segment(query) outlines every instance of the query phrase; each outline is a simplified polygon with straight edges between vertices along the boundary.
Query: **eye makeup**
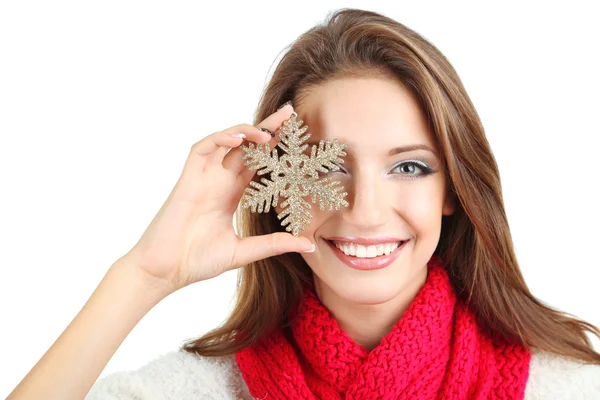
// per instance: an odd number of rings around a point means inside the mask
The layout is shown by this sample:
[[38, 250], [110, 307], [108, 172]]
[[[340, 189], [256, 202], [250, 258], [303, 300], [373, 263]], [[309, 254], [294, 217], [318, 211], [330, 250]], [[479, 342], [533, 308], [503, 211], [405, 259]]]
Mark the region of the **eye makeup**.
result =
[[[434, 168], [429, 166], [426, 162], [416, 159], [410, 159], [408, 160], [404, 160], [397, 163], [392, 166], [391, 171], [406, 167], [407, 166], [417, 168], [415, 169], [422, 172], [418, 173], [413, 173], [408, 171], [407, 173], [397, 172], [393, 172], [392, 175], [396, 175], [401, 177], [401, 179], [415, 179], [424, 177], [438, 171]], [[346, 169], [341, 165], [337, 163], [331, 162], [340, 168], [339, 170], [326, 172], [326, 174], [337, 173], [347, 173]]]
[[410, 173], [406, 176], [410, 179], [414, 179], [429, 175], [435, 172], [435, 170], [424, 162], [419, 160], [414, 159], [406, 160], [397, 163], [392, 169], [393, 170], [407, 166], [412, 166], [417, 168], [423, 172], [418, 174], [414, 174]]

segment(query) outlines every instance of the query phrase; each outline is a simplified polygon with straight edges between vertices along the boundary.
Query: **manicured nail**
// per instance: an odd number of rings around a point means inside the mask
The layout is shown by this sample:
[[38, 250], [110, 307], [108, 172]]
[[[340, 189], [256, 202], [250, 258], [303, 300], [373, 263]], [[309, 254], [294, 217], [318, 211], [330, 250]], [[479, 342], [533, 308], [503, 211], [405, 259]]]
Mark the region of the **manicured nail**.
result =
[[245, 138], [246, 136], [245, 134], [241, 133], [237, 133], [233, 134], [230, 134], [230, 136], [237, 138]]
[[312, 249], [303, 251], [300, 252], [302, 253], [310, 253], [315, 251], [315, 244], [312, 244]]
[[282, 109], [284, 107], [289, 104], [293, 106], [293, 100], [288, 100], [288, 101], [282, 104], [276, 111], [278, 111]]
[[257, 128], [260, 130], [264, 132], [269, 134], [272, 137], [276, 136], [275, 135], [275, 133], [265, 128], [259, 127], [261, 128]]

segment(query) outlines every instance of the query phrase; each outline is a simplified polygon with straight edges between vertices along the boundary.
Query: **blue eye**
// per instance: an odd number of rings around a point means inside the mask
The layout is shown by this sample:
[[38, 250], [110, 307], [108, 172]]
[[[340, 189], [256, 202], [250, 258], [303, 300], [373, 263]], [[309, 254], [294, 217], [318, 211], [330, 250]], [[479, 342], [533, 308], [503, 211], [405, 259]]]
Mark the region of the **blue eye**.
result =
[[[407, 160], [396, 164], [392, 170], [399, 168], [410, 167], [408, 171], [404, 170], [404, 172], [408, 172], [406, 174], [400, 173], [402, 175], [408, 175], [409, 178], [416, 178], [420, 176], [432, 174], [433, 170], [424, 163], [418, 160]], [[411, 171], [415, 171], [415, 168], [421, 171], [421, 173], [414, 173]]]
[[[422, 161], [413, 159], [400, 162], [393, 167], [392, 171], [396, 170], [400, 168], [408, 167], [408, 170], [404, 168], [403, 172], [397, 173], [394, 175], [403, 175], [411, 179], [418, 178], [422, 176], [429, 175], [435, 171]], [[331, 163], [337, 165], [340, 169], [336, 171], [329, 171], [325, 173], [318, 173], [321, 174], [330, 174], [336, 172], [342, 173], [346, 173], [345, 169], [338, 164], [333, 162]]]

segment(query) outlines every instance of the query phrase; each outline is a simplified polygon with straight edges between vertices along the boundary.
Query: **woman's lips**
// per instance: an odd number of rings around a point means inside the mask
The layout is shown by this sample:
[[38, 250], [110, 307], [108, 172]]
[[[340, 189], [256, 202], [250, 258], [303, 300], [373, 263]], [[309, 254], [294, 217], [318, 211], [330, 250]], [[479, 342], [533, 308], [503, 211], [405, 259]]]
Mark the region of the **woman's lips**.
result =
[[393, 251], [387, 255], [383, 255], [371, 258], [360, 258], [347, 255], [330, 241], [329, 240], [325, 240], [336, 256], [344, 263], [352, 268], [362, 270], [372, 270], [384, 268], [393, 262], [398, 256], [408, 241], [405, 241], [401, 244]]

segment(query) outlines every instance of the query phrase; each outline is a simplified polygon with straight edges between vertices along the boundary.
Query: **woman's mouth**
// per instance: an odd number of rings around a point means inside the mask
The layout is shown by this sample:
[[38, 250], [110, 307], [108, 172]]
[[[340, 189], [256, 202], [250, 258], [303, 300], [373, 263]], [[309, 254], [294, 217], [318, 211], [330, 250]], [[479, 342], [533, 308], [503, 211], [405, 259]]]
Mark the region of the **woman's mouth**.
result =
[[362, 270], [372, 270], [384, 268], [393, 262], [399, 255], [402, 250], [405, 246], [408, 240], [395, 243], [390, 243], [372, 246], [363, 246], [355, 244], [335, 242], [327, 239], [325, 240], [336, 256], [344, 263], [352, 268]]

